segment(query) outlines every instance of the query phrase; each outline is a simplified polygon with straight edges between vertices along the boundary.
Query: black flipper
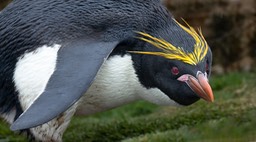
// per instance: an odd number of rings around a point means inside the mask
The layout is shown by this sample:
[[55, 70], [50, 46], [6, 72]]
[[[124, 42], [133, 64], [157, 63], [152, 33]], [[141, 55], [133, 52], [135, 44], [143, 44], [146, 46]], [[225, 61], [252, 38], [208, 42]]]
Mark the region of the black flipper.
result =
[[89, 41], [80, 41], [72, 42], [59, 49], [58, 53], [56, 69], [52, 76], [50, 78], [45, 90], [33, 103], [11, 126], [11, 130], [20, 130], [34, 127], [45, 123], [51, 120], [60, 114], [65, 111], [77, 101], [87, 90], [89, 88], [101, 66], [108, 56], [118, 43], [119, 42], [97, 42]]

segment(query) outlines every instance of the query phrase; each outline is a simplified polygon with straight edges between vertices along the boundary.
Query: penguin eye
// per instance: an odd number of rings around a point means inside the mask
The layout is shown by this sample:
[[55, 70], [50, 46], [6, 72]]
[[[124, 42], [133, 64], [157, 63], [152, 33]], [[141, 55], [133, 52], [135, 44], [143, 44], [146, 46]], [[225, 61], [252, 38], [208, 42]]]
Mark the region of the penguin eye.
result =
[[178, 75], [179, 73], [179, 69], [176, 67], [172, 67], [171, 71], [173, 75]]

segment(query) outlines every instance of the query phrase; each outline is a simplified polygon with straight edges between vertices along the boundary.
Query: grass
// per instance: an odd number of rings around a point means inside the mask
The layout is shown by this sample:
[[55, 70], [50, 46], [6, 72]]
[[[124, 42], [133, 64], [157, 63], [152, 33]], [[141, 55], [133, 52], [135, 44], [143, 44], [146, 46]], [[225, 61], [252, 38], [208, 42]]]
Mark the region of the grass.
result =
[[[215, 102], [210, 104], [203, 101], [199, 101], [191, 106], [178, 108], [174, 107], [160, 107], [143, 101], [131, 104], [109, 111], [97, 114], [87, 117], [75, 116], [72, 121], [64, 136], [64, 141], [67, 142], [82, 142], [86, 141], [91, 142], [111, 142], [115, 141], [130, 142], [169, 142], [173, 141], [178, 142], [234, 142], [241, 142], [256, 141], [256, 86], [256, 74], [250, 73], [231, 73], [223, 76], [213, 76], [211, 79], [211, 85], [214, 91], [215, 97]], [[8, 125], [2, 122], [0, 125], [0, 141], [26, 141], [24, 137], [13, 133], [9, 129]]]

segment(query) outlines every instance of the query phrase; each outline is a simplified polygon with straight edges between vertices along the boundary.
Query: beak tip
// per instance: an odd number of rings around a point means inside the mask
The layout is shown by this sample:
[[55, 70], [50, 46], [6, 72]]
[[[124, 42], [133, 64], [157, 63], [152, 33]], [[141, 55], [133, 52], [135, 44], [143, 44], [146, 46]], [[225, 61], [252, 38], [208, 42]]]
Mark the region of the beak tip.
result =
[[214, 97], [213, 92], [210, 85], [209, 85], [207, 77], [202, 74], [199, 74], [196, 78], [192, 76], [188, 76], [188, 80], [186, 82], [189, 87], [193, 90], [191, 91], [194, 91], [197, 96], [203, 99], [208, 102], [214, 102]]
[[213, 103], [214, 101], [214, 97], [213, 96], [209, 96], [206, 98], [201, 98], [208, 102]]

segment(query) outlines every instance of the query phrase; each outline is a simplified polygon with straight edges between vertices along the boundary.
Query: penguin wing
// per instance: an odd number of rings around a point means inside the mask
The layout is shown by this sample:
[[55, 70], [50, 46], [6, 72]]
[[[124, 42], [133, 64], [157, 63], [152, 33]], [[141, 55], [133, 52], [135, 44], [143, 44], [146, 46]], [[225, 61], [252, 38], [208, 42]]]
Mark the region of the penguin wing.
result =
[[57, 63], [54, 73], [52, 74], [44, 91], [32, 104], [28, 109], [24, 111], [16, 121], [12, 124], [11, 129], [14, 130], [20, 130], [29, 128], [37, 126], [45, 123], [51, 120], [60, 114], [65, 111], [76, 102], [78, 101], [81, 96], [85, 93], [92, 83], [97, 73], [101, 66], [118, 43], [119, 42], [109, 42], [85, 41], [81, 40], [81, 41], [72, 42], [60, 48], [58, 52]]

